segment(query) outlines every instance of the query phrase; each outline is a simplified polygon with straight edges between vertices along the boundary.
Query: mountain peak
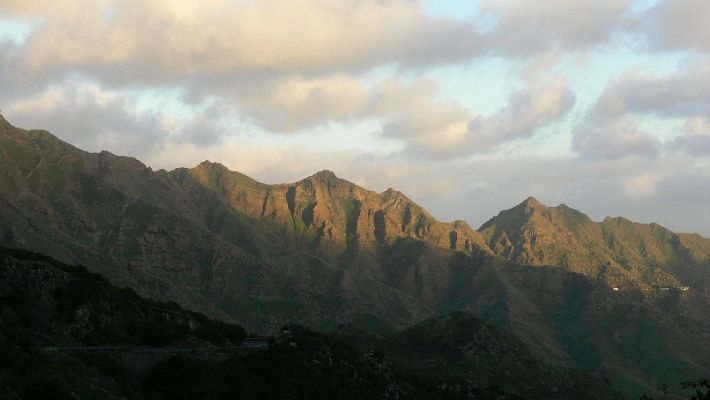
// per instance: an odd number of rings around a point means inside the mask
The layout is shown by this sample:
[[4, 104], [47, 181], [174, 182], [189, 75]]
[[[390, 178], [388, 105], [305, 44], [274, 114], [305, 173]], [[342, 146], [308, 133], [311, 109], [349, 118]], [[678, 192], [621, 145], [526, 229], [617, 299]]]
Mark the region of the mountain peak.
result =
[[214, 168], [221, 169], [228, 169], [223, 165], [219, 163], [212, 162], [208, 160], [205, 160], [198, 165], [197, 168], [208, 169], [216, 169]]
[[547, 206], [546, 206], [540, 202], [534, 197], [531, 196], [527, 198], [518, 206], [523, 206], [527, 208], [547, 208]]
[[310, 177], [320, 180], [326, 180], [324, 181], [331, 180], [336, 180], [340, 179], [335, 175], [335, 173], [329, 170], [321, 170]]
[[388, 187], [386, 190], [379, 194], [385, 198], [402, 197], [403, 195], [402, 193], [398, 191], [391, 187]]

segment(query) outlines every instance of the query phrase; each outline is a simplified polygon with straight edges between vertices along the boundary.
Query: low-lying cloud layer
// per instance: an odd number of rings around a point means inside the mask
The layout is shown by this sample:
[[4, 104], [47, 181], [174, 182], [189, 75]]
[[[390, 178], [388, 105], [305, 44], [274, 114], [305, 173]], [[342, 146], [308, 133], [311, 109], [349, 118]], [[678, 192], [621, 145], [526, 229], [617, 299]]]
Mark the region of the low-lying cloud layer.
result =
[[35, 0], [0, 0], [0, 105], [9, 121], [27, 128], [46, 128], [79, 147], [137, 156], [157, 168], [187, 165], [208, 158], [270, 182], [289, 180], [325, 168], [372, 188], [398, 187], [442, 217], [467, 219], [474, 223], [532, 194], [550, 202], [568, 202], [595, 216], [622, 214], [645, 221], [656, 220], [676, 229], [700, 231], [709, 235], [710, 119], [710, 31], [704, 17], [710, 14], [710, 3], [703, 0], [556, 0], [543, 3], [527, 0], [461, 2], [460, 14], [440, 11], [436, 0], [210, 0], [206, 1], [128, 0], [57, 0], [49, 3]]

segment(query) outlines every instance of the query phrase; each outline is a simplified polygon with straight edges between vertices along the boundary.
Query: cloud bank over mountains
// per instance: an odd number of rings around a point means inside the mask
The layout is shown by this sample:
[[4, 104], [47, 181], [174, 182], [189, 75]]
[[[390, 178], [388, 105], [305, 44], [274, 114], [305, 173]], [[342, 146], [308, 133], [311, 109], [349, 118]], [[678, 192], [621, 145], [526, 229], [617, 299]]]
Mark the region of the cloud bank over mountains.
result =
[[58, 0], [53, 2], [0, 0], [0, 105], [8, 120], [23, 127], [48, 129], [79, 147], [137, 156], [156, 168], [183, 166], [208, 158], [271, 182], [289, 180], [326, 167], [353, 181], [380, 189], [395, 185], [429, 207], [437, 216], [469, 219], [472, 223], [531, 194], [551, 203], [565, 202], [591, 211], [597, 219], [612, 213], [665, 224], [674, 229], [710, 232], [710, 216], [694, 219], [687, 214], [709, 204], [710, 154], [710, 31], [702, 16], [710, 14], [710, 4], [701, 0], [524, 1], [304, 0], [115, 1]]

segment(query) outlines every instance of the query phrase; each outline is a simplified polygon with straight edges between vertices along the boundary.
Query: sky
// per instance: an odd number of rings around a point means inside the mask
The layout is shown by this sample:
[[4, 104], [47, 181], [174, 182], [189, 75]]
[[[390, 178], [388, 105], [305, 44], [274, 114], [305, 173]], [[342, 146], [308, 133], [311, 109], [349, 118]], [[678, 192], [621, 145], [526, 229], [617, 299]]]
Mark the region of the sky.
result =
[[596, 220], [620, 215], [639, 222], [655, 222], [677, 231], [710, 235], [710, 23], [709, 0], [251, 0], [0, 0], [0, 110], [12, 124], [29, 129], [46, 129], [79, 148], [136, 157], [154, 169], [190, 167], [209, 159], [268, 183], [292, 182], [324, 169], [372, 190], [398, 189], [443, 220], [463, 219], [475, 227], [531, 195], [548, 205], [568, 204]]

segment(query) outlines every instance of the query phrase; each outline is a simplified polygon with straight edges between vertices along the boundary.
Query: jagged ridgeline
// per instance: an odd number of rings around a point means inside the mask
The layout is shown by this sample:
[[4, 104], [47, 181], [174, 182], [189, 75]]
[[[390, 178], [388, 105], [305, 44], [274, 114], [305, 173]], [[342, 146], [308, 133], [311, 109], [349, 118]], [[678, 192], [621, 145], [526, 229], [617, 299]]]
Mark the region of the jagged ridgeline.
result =
[[[0, 216], [2, 223], [0, 242], [10, 246], [34, 249], [64, 261], [86, 264], [118, 285], [134, 287], [142, 295], [181, 303], [215, 317], [236, 319], [252, 330], [269, 331], [293, 320], [328, 327], [364, 316], [370, 323], [398, 329], [432, 314], [430, 308], [411, 296], [411, 290], [432, 298], [421, 274], [439, 274], [429, 266], [450, 261], [452, 253], [443, 250], [458, 249], [478, 259], [491, 253], [480, 234], [462, 222], [442, 223], [401, 194], [391, 190], [377, 195], [324, 171], [294, 184], [266, 185], [207, 161], [192, 169], [154, 172], [136, 160], [107, 153], [92, 154], [81, 151], [42, 131], [25, 131], [13, 127], [3, 120], [0, 127], [0, 159], [4, 173], [0, 175]], [[424, 270], [413, 270], [410, 261], [423, 260]], [[409, 259], [398, 257], [405, 252]]]
[[607, 218], [600, 222], [596, 222], [580, 212], [563, 204], [557, 207], [547, 207], [533, 198], [529, 198], [518, 206], [504, 211], [484, 224], [480, 230], [490, 247], [497, 254], [517, 263], [561, 266], [604, 282], [621, 290], [648, 289], [663, 287], [676, 289], [687, 287], [705, 295], [710, 283], [710, 241], [696, 234], [677, 234], [657, 224], [645, 224], [635, 223], [624, 218]]
[[343, 322], [383, 337], [441, 313], [462, 309], [518, 336], [544, 363], [605, 371], [617, 387], [636, 393], [655, 390], [662, 382], [700, 378], [708, 373], [710, 330], [706, 315], [710, 262], [710, 242], [701, 236], [676, 234], [656, 225], [636, 224], [619, 218], [596, 222], [566, 206], [548, 208], [533, 199], [502, 213], [476, 231], [463, 222], [442, 223], [401, 193], [391, 189], [381, 193], [371, 192], [325, 171], [294, 183], [267, 185], [208, 161], [190, 169], [153, 171], [135, 159], [103, 153], [86, 153], [45, 132], [21, 130], [0, 119], [0, 244], [37, 251], [69, 264], [82, 264], [116, 284], [158, 301], [172, 301], [215, 319], [237, 322], [251, 332], [274, 333], [284, 324], [296, 322], [320, 331], [330, 331]]

